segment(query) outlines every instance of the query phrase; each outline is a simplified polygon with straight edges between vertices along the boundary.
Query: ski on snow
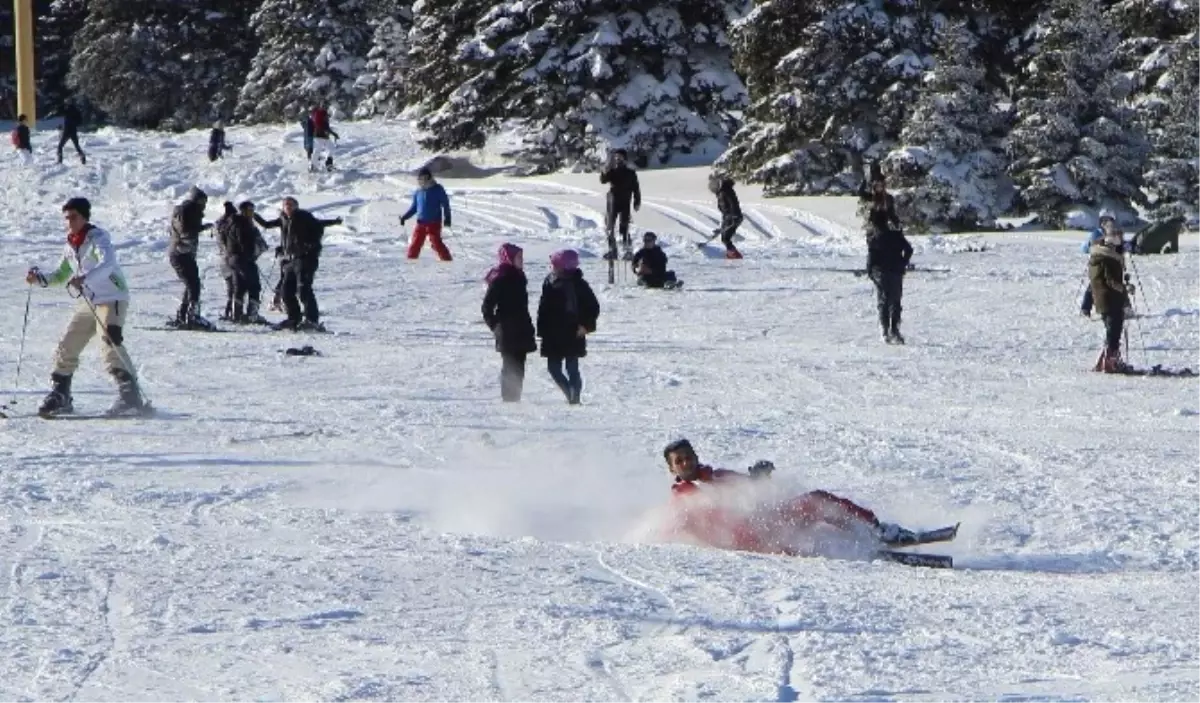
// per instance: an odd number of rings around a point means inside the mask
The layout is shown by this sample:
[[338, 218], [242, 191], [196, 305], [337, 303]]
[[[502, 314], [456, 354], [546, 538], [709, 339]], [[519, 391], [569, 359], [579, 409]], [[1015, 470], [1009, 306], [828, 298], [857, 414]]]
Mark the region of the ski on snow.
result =
[[883, 560], [908, 566], [953, 569], [953, 558], [949, 556], [917, 553], [900, 552], [887, 550], [877, 552], [877, 557]]
[[953, 560], [952, 556], [895, 551], [898, 548], [952, 541], [956, 536], [961, 522], [954, 525], [930, 530], [908, 532], [902, 535], [900, 539], [886, 542], [876, 556], [883, 560], [909, 566], [932, 568], [953, 568]]

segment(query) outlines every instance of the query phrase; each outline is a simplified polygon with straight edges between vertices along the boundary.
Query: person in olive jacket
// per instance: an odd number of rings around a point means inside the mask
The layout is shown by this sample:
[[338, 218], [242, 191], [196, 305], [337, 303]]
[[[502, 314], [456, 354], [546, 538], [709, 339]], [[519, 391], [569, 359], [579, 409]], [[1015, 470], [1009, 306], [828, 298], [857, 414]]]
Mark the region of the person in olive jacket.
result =
[[485, 322], [494, 335], [496, 350], [502, 355], [501, 396], [504, 402], [517, 402], [521, 399], [527, 354], [537, 350], [533, 324], [528, 309], [527, 277], [523, 271], [523, 250], [514, 244], [506, 243], [499, 247], [497, 265], [490, 270], [486, 277], [488, 286], [482, 305], [482, 314]]
[[1095, 309], [1101, 314], [1106, 330], [1105, 343], [1094, 370], [1108, 373], [1124, 371], [1125, 366], [1120, 357], [1120, 349], [1126, 310], [1129, 304], [1129, 296], [1135, 287], [1128, 281], [1124, 269], [1123, 250], [1124, 246], [1123, 235], [1117, 228], [1110, 228], [1101, 240], [1091, 244], [1088, 271]]
[[537, 334], [542, 339], [541, 355], [546, 358], [549, 374], [572, 405], [580, 403], [582, 384], [579, 368], [579, 359], [586, 356], [586, 335], [595, 331], [600, 308], [595, 295], [579, 268], [579, 257], [577, 251], [566, 249], [551, 254], [552, 271], [544, 281], [537, 316]]

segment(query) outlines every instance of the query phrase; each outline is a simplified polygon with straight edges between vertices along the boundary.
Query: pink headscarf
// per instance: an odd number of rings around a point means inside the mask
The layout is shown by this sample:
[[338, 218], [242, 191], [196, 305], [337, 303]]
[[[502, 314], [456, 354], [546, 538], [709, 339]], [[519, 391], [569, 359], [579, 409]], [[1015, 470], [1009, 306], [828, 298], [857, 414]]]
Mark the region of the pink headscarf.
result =
[[577, 270], [579, 266], [579, 255], [574, 249], [564, 249], [553, 253], [550, 257], [551, 266], [555, 273], [568, 273]]
[[499, 246], [497, 253], [498, 263], [488, 273], [485, 278], [486, 282], [489, 284], [501, 275], [506, 268], [519, 268], [515, 262], [518, 257], [523, 251], [519, 246], [509, 243], [505, 243]]

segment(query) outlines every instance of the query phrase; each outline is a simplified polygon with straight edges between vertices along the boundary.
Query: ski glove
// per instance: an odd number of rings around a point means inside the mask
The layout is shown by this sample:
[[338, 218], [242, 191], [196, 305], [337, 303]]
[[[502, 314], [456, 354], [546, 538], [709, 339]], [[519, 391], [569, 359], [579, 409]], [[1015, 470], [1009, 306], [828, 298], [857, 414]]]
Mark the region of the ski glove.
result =
[[406, 218], [402, 216], [399, 218], [401, 226], [405, 226], [406, 222]]
[[452, 226], [450, 218], [446, 218], [444, 222], [444, 227], [449, 228]]
[[33, 267], [28, 271], [25, 279], [27, 283], [31, 285], [36, 282], [42, 287], [48, 287], [48, 282], [44, 274], [43, 275], [37, 267]]

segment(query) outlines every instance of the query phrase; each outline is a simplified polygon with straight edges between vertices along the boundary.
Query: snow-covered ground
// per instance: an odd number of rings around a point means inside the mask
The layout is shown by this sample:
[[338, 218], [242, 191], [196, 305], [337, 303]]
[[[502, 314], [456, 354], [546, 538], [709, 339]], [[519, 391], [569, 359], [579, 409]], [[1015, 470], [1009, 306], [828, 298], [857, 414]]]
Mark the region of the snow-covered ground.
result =
[[[1076, 313], [1085, 264], [1078, 233], [1019, 233], [914, 240], [920, 267], [905, 283], [905, 348], [879, 341], [871, 284], [849, 273], [864, 261], [852, 200], [829, 198], [760, 199], [757, 187], [743, 187], [745, 261], [727, 263], [690, 243], [717, 221], [703, 168], [645, 172], [637, 229], [658, 231], [686, 288], [681, 292], [639, 291], [628, 278], [606, 285], [602, 252], [603, 191], [595, 176], [444, 178], [456, 209], [452, 263], [404, 260], [396, 216], [407, 207], [413, 169], [425, 160], [399, 125], [344, 124], [337, 174], [307, 174], [297, 128], [232, 129], [233, 155], [215, 166], [203, 159], [207, 134], [163, 135], [108, 131], [86, 136], [89, 165], [53, 166], [51, 134], [37, 134], [38, 167], [0, 173], [0, 393], [21, 415], [0, 425], [0, 699], [33, 700], [468, 700], [1195, 700], [1200, 696], [1196, 380], [1092, 375], [1102, 327]], [[955, 555], [958, 569], [942, 572], [876, 562], [783, 558], [638, 542], [670, 492], [660, 447], [677, 436], [690, 436], [707, 462], [738, 469], [764, 457], [780, 466], [773, 480], [833, 490], [914, 528], [964, 522], [957, 542], [925, 551]], [[285, 194], [347, 226], [330, 229], [316, 287], [332, 337], [250, 332], [217, 335], [147, 331], [174, 312], [180, 288], [164, 258], [169, 209], [194, 182], [209, 191], [212, 218], [224, 200], [253, 199], [271, 213]], [[14, 387], [29, 265], [53, 263], [63, 237], [59, 207], [72, 194], [93, 199], [95, 221], [113, 232], [134, 292], [134, 314], [125, 338], [161, 419], [59, 423], [29, 418], [47, 387], [50, 358], [71, 306], [63, 290], [34, 290], [19, 384]], [[584, 405], [570, 408], [532, 357], [522, 405], [499, 402], [497, 357], [479, 314], [484, 274], [500, 241], [524, 245], [534, 304], [550, 251], [577, 246], [603, 309], [584, 364]], [[1130, 328], [1134, 363], [1196, 367], [1200, 348], [1197, 238], [1186, 234], [1181, 255], [1135, 259], [1147, 315]], [[92, 347], [76, 379], [76, 407], [101, 411], [116, 394]], [[224, 296], [212, 243], [204, 240], [205, 302], [213, 318]], [[312, 344], [322, 357], [287, 357], [283, 348]]]

